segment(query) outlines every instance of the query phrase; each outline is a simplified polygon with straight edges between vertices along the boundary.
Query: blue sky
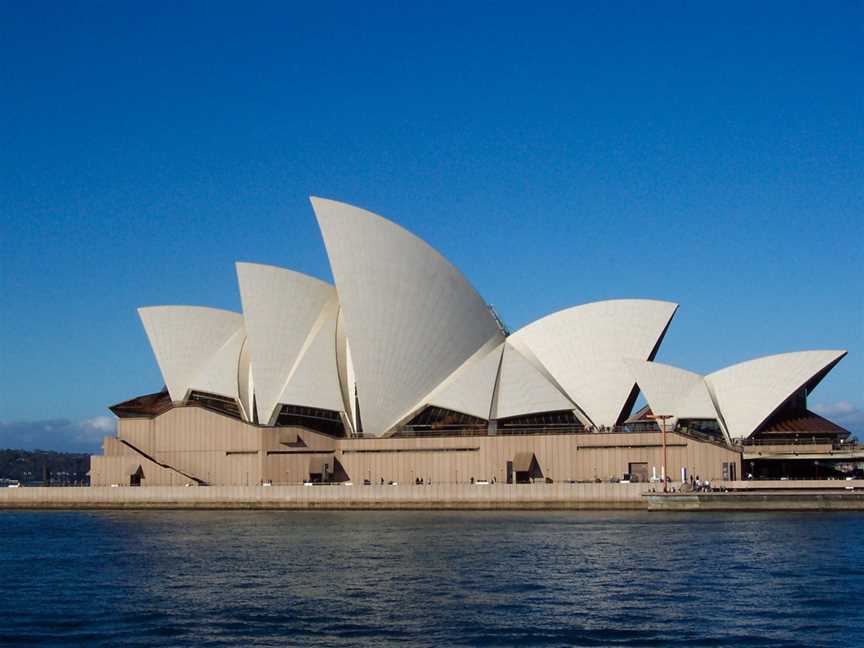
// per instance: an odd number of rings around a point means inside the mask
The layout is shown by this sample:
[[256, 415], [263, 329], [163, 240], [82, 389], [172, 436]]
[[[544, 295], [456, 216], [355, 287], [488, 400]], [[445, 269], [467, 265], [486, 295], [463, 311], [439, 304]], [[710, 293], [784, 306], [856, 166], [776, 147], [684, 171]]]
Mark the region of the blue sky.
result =
[[330, 279], [326, 256], [307, 197], [314, 194], [354, 203], [389, 217], [420, 235], [456, 264], [513, 329], [557, 309], [597, 299], [631, 297], [670, 299], [682, 304], [657, 359], [703, 373], [759, 355], [814, 348], [846, 348], [850, 352], [810, 399], [840, 422], [864, 430], [864, 4], [750, 3], [296, 3], [38, 3], [1, 3], [0, 8], [0, 282], [0, 444], [91, 448], [109, 425], [106, 406], [163, 385], [135, 310], [140, 305], [190, 303], [240, 310], [233, 264], [237, 259], [280, 265]]

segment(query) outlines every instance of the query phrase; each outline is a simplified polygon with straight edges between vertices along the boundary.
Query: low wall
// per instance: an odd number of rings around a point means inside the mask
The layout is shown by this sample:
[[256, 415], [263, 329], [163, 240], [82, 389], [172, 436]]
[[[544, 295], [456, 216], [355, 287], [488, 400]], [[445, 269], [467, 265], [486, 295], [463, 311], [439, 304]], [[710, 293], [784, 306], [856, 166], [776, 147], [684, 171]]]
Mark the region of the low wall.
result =
[[723, 488], [738, 491], [821, 491], [844, 491], [848, 489], [864, 489], [864, 480], [858, 479], [854, 480], [756, 480], [722, 481], [715, 484], [718, 488]]
[[533, 509], [550, 510], [573, 509], [644, 509], [648, 506], [641, 496], [650, 490], [649, 484], [561, 484], [501, 485], [450, 484], [382, 486], [229, 486], [187, 487], [164, 486], [142, 487], [62, 487], [0, 488], [0, 509], [128, 509], [145, 508], [201, 509]]
[[824, 511], [831, 510], [864, 511], [864, 492], [857, 491], [835, 492], [780, 492], [745, 492], [674, 494], [668, 495], [647, 493], [644, 497], [650, 511]]
[[730, 481], [713, 484], [716, 488], [729, 492], [671, 493], [667, 494], [648, 492], [643, 496], [650, 511], [778, 511], [841, 510], [864, 510], [864, 480], [765, 480], [761, 481]]
[[814, 510], [835, 509], [864, 510], [864, 480], [846, 481], [814, 481], [717, 482], [716, 487], [736, 489], [732, 492], [663, 494], [656, 492], [658, 485], [596, 483], [582, 484], [484, 485], [452, 484], [381, 486], [227, 486], [191, 487], [169, 486], [134, 487], [62, 487], [0, 488], [0, 509], [121, 509], [125, 508], [224, 509], [527, 509], [546, 510], [585, 509], [714, 510]]

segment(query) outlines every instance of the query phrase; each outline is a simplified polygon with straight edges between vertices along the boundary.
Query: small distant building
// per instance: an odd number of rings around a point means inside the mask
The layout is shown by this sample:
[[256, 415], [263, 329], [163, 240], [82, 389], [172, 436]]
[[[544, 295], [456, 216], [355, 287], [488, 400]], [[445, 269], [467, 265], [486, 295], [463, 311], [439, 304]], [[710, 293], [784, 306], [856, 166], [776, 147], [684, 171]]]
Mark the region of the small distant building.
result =
[[[623, 299], [584, 304], [553, 313], [512, 333], [456, 267], [428, 244], [389, 220], [341, 202], [312, 198], [336, 286], [287, 269], [250, 263], [236, 264], [243, 313], [193, 306], [158, 306], [138, 310], [166, 385], [163, 390], [112, 406], [119, 419], [116, 436], [105, 438], [102, 455], [91, 458], [92, 485], [277, 484], [329, 481], [424, 483], [490, 481], [513, 484], [542, 481], [650, 480], [664, 472], [661, 431], [652, 413], [666, 415], [668, 474], [671, 478], [736, 479], [747, 473], [783, 472], [775, 454], [804, 445], [826, 456], [845, 441], [850, 433], [807, 410], [806, 397], [847, 352], [835, 350], [797, 352], [752, 360], [703, 376], [653, 361], [678, 306], [665, 300]], [[648, 407], [632, 412], [640, 390]]]

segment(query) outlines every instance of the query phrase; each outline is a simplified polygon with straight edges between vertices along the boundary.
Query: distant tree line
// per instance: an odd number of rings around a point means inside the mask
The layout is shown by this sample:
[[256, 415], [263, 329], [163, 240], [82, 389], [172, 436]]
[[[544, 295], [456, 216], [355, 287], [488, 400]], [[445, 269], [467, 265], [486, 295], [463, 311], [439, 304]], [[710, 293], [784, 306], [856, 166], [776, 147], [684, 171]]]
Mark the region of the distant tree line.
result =
[[90, 455], [81, 453], [68, 453], [39, 450], [30, 451], [15, 449], [0, 449], [0, 486], [11, 481], [34, 485], [38, 484], [61, 485], [89, 484], [87, 473], [90, 467]]

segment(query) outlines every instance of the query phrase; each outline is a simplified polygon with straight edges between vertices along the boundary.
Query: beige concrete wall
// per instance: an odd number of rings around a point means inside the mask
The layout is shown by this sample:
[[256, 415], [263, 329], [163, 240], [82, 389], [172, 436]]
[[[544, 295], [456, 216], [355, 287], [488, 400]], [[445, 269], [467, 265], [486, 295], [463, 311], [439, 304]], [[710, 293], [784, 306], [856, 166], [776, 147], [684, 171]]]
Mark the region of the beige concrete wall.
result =
[[[271, 428], [252, 425], [202, 408], [189, 407], [172, 409], [153, 419], [119, 419], [118, 424], [118, 437], [162, 463], [211, 484], [246, 486], [256, 485], [265, 480], [271, 480], [275, 483], [301, 483], [309, 477], [310, 462], [315, 458], [333, 452], [336, 444], [332, 438], [301, 428]], [[105, 481], [98, 472], [95, 478], [91, 475], [91, 483], [95, 485], [109, 485], [117, 480]], [[291, 446], [299, 441], [303, 443], [297, 447]], [[330, 457], [329, 464], [332, 470], [333, 462]]]
[[152, 454], [155, 450], [155, 423], [157, 419], [137, 419], [118, 419], [117, 428], [117, 438], [126, 441], [147, 454]]
[[189, 478], [175, 471], [157, 464], [125, 445], [117, 439], [112, 437], [106, 437], [103, 442], [105, 456], [91, 456], [90, 474], [91, 484], [99, 486], [108, 486], [115, 484], [128, 486], [130, 482], [130, 474], [140, 466], [143, 473], [141, 483], [145, 486], [181, 486], [189, 482]]
[[[229, 485], [254, 485], [260, 482], [261, 466], [260, 455], [260, 428], [199, 408], [173, 408], [154, 419], [119, 419], [117, 436], [162, 464], [166, 464], [186, 474], [210, 483]], [[151, 485], [171, 485], [175, 480], [159, 474], [150, 477], [145, 469], [145, 476]], [[118, 482], [95, 481], [91, 473], [91, 485], [107, 485]], [[191, 480], [184, 476], [182, 484]]]
[[155, 455], [160, 461], [209, 484], [230, 485], [257, 485], [260, 480], [260, 457], [257, 451], [250, 455], [246, 454], [228, 454], [223, 450], [196, 452], [159, 452]]
[[155, 430], [155, 453], [196, 453], [202, 451], [256, 451], [260, 449], [260, 428], [198, 407], [176, 407], [154, 418]]
[[[199, 407], [174, 408], [153, 419], [120, 419], [117, 435], [160, 462], [213, 485], [253, 486], [269, 480], [274, 484], [299, 484], [309, 477], [310, 468], [326, 460], [331, 470], [337, 458], [351, 479], [360, 484], [365, 478], [379, 484], [381, 479], [408, 484], [419, 478], [434, 483], [467, 483], [470, 479], [506, 482], [506, 464], [522, 452], [534, 453], [544, 477], [558, 482], [620, 479], [633, 462], [644, 462], [659, 475], [663, 459], [660, 433], [552, 435], [423, 438], [335, 439], [301, 428], [272, 428], [256, 426]], [[670, 477], [678, 479], [683, 465], [689, 473], [711, 481], [721, 479], [723, 462], [736, 462], [740, 476], [740, 452], [670, 433], [666, 436]], [[91, 482], [95, 485], [108, 485], [103, 481], [99, 477]]]
[[[624, 434], [541, 435], [519, 436], [347, 440], [339, 440], [336, 455], [353, 480], [413, 482], [418, 476], [436, 482], [467, 482], [472, 477], [478, 480], [495, 478], [499, 483], [506, 480], [506, 463], [522, 452], [534, 452], [544, 476], [556, 482], [620, 479], [629, 469], [629, 463], [646, 462], [650, 473], [654, 466], [659, 476], [663, 459], [660, 435], [656, 433]], [[740, 454], [730, 449], [671, 434], [666, 436], [670, 478], [678, 479], [682, 465], [692, 474], [714, 480], [722, 478], [722, 462], [740, 463]]]
[[[302, 428], [262, 428], [262, 481], [270, 481], [274, 484], [299, 484], [310, 477], [310, 469], [318, 471], [322, 460], [327, 461], [329, 470], [333, 469], [333, 454], [338, 442], [330, 437]], [[302, 439], [303, 445], [296, 446], [288, 445]]]

